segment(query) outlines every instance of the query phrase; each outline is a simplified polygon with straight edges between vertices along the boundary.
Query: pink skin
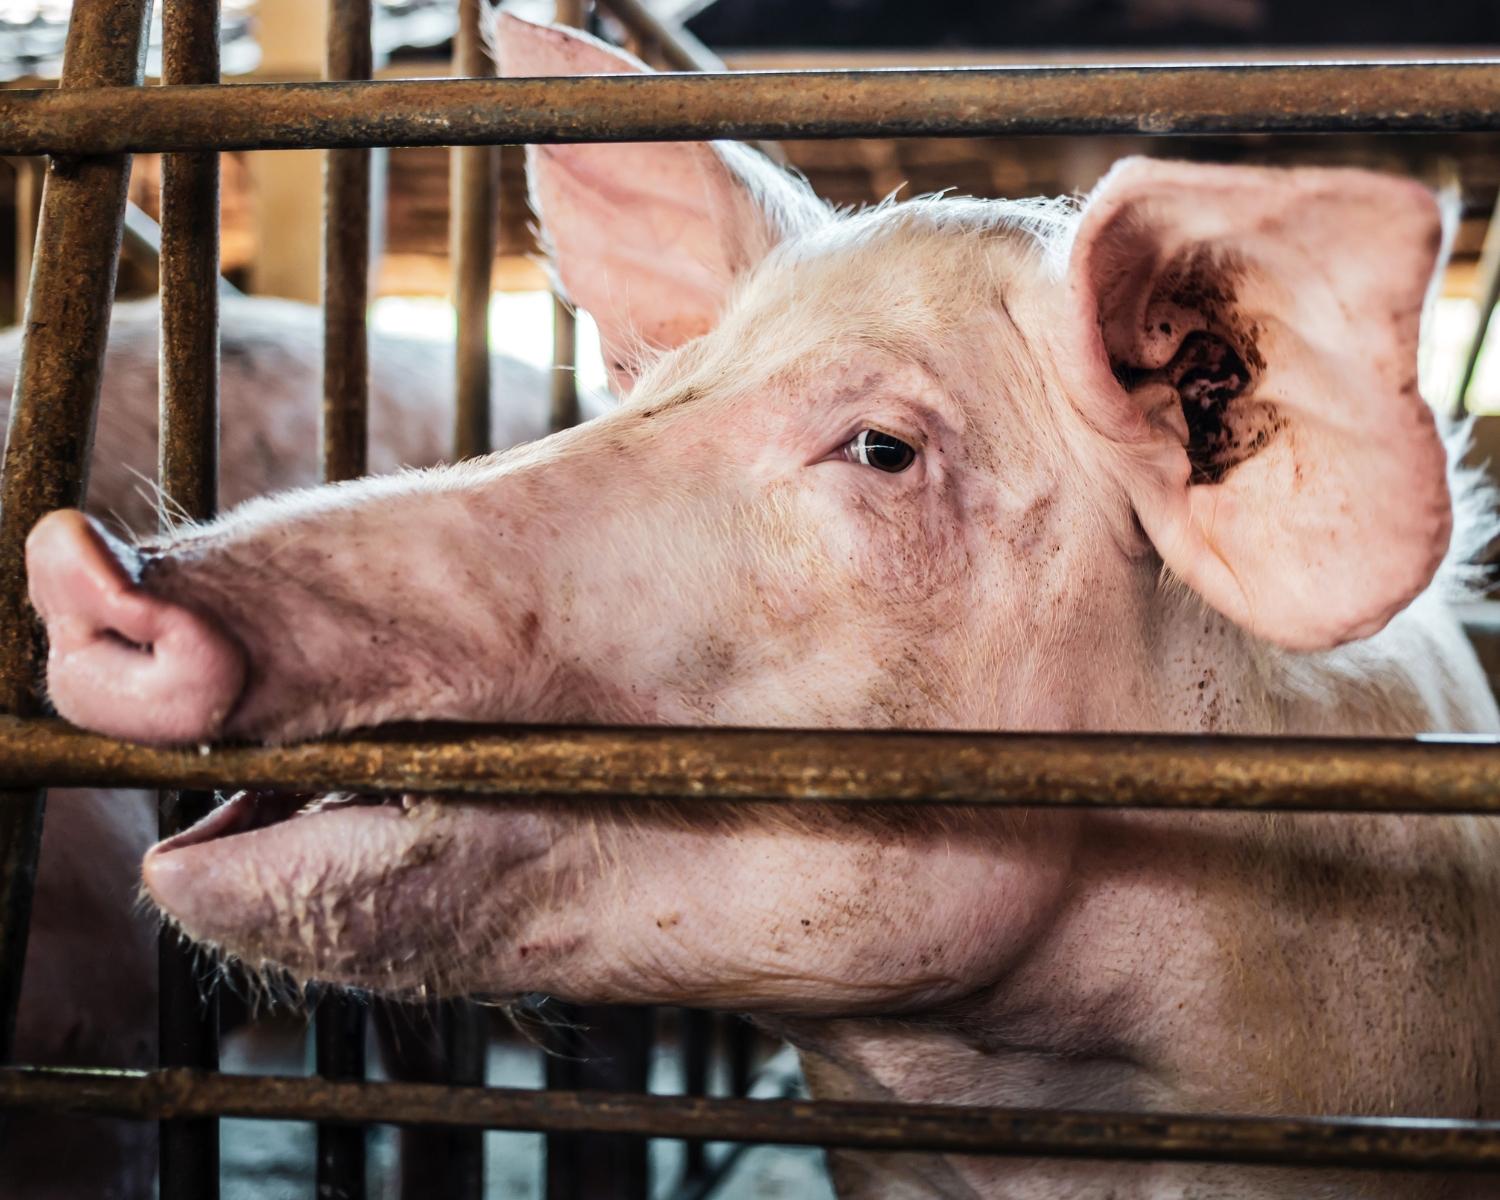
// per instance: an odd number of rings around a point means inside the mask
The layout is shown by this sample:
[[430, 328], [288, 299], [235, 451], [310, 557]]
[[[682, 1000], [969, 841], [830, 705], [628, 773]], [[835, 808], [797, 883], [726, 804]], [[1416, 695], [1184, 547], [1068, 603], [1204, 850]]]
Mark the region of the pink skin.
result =
[[[1073, 233], [1065, 271], [1003, 209], [949, 199], [841, 220], [743, 150], [682, 146], [553, 148], [532, 154], [533, 187], [567, 287], [597, 318], [628, 405], [582, 428], [482, 463], [257, 501], [205, 528], [140, 546], [136, 580], [77, 515], [51, 515], [32, 534], [32, 591], [71, 651], [53, 657], [50, 688], [64, 715], [158, 741], [218, 735], [281, 741], [395, 719], [966, 728], [1376, 732], [1500, 728], [1472, 655], [1425, 589], [1447, 544], [1451, 520], [1440, 441], [1409, 379], [1437, 219], [1425, 193], [1369, 174], [1129, 163], [1110, 175], [1077, 219], [1055, 210], [1053, 251]], [[759, 1012], [797, 1042], [820, 1093], [924, 1100], [1256, 1111], [1495, 1111], [1497, 961], [1455, 947], [1500, 899], [1493, 829], [1470, 822], [748, 810], [715, 812], [443, 801], [413, 796], [401, 804], [335, 803], [277, 822], [272, 801], [247, 796], [146, 857], [145, 883], [187, 932], [253, 963], [365, 986], [726, 1005]], [[1146, 1196], [1315, 1194], [1309, 1181], [1256, 1171], [848, 1158], [834, 1168], [847, 1195]], [[510, 74], [631, 69], [596, 43], [502, 17], [500, 51]], [[1249, 379], [1205, 424], [1187, 339], [1208, 336], [1220, 388], [1229, 346]], [[850, 459], [861, 430], [896, 435], [916, 452], [895, 474]], [[190, 680], [198, 706], [113, 708], [161, 679]], [[1363, 1180], [1361, 1195], [1468, 1195], [1461, 1180], [1421, 1193], [1405, 1181]], [[146, 645], [123, 624], [178, 633]]]

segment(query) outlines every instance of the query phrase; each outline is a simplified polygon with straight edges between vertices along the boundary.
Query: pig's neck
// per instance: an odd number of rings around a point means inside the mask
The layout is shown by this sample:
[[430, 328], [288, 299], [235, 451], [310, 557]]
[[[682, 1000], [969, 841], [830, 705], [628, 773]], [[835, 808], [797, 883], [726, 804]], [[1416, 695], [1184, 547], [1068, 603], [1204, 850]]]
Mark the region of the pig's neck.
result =
[[1424, 732], [1490, 732], [1500, 728], [1500, 716], [1482, 670], [1455, 619], [1436, 588], [1421, 596], [1375, 637], [1322, 654], [1294, 654], [1276, 649], [1248, 635], [1185, 591], [1159, 587], [1142, 620], [1147, 652], [1139, 678], [1148, 701], [1140, 711], [1153, 716], [1140, 727], [1166, 732], [1315, 735], [1406, 736]]

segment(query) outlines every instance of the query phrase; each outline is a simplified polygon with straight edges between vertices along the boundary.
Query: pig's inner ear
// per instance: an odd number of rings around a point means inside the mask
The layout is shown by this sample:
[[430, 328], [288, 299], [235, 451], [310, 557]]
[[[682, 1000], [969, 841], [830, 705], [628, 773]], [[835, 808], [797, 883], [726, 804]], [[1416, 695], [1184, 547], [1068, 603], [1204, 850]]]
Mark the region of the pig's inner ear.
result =
[[1085, 206], [1068, 263], [1067, 369], [1075, 404], [1108, 441], [1136, 513], [1166, 566], [1222, 613], [1257, 635], [1289, 648], [1315, 651], [1375, 633], [1429, 583], [1445, 553], [1452, 525], [1445, 453], [1431, 412], [1417, 390], [1416, 363], [1421, 309], [1441, 241], [1439, 213], [1432, 195], [1414, 184], [1365, 172], [1214, 167], [1135, 160], [1117, 166]]
[[[713, 328], [737, 278], [787, 235], [829, 220], [829, 211], [803, 183], [747, 147], [735, 143], [661, 143], [542, 146], [527, 149], [531, 197], [564, 294], [597, 321], [612, 379], [622, 394], [629, 391], [641, 363]], [[512, 76], [598, 75], [645, 72], [641, 62], [576, 31], [536, 25], [501, 15], [494, 30], [503, 75]]]

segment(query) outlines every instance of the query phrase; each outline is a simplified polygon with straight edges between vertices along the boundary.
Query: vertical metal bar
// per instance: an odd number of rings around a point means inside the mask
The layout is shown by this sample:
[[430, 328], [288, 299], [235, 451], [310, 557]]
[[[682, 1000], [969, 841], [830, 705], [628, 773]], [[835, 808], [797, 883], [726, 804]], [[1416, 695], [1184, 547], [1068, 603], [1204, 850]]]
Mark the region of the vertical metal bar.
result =
[[[640, 1094], [647, 1090], [655, 1009], [639, 1007], [561, 1007], [557, 1019], [564, 1023], [564, 1045], [548, 1059], [546, 1073], [547, 1089], [606, 1091]], [[546, 1200], [646, 1200], [649, 1195], [648, 1140], [627, 1135], [583, 1134], [548, 1134]]]
[[[118, 260], [130, 164], [128, 156], [50, 162], [45, 181], [34, 263], [23, 321], [24, 335], [9, 423], [0, 496], [0, 711], [17, 714], [35, 710], [40, 634], [26, 595], [24, 544], [31, 527], [46, 511], [83, 502]], [[10, 1058], [41, 828], [43, 792], [0, 792], [0, 1062]], [[61, 83], [63, 87], [132, 86], [142, 81], [150, 0], [77, 0], [69, 23]]]
[[[707, 1096], [709, 1088], [709, 1060], [715, 1025], [714, 1014], [700, 1009], [685, 1009], [680, 1011], [680, 1034], [683, 1069], [683, 1091], [686, 1096]], [[685, 1145], [684, 1182], [692, 1182], [704, 1176], [707, 1169], [706, 1146], [702, 1140], [688, 1140]]]
[[[431, 1004], [381, 1003], [372, 1009], [372, 1019], [391, 1077], [402, 1082], [445, 1083], [482, 1087], [485, 1081], [486, 1021], [477, 1006], [457, 1000]], [[468, 1143], [475, 1134], [482, 1140], [482, 1131], [456, 1128], [405, 1126], [398, 1129], [396, 1139], [401, 1200], [427, 1200], [430, 1196], [449, 1200], [476, 1200], [483, 1195], [483, 1155]]]
[[[209, 519], [217, 508], [219, 408], [219, 162], [217, 153], [164, 155], [159, 267], [161, 314], [158, 473], [162, 496], [161, 527], [170, 531], [176, 517]], [[165, 928], [159, 938], [159, 1052], [161, 1066], [218, 1068], [218, 1002], [213, 989], [205, 995], [195, 974], [192, 955], [176, 932]], [[220, 6], [217, 0], [163, 0], [163, 84], [218, 84], [220, 77]], [[162, 1122], [160, 1126], [160, 1200], [213, 1200], [219, 1193], [219, 1125], [215, 1119]], [[212, 793], [165, 791], [159, 797], [160, 836], [170, 837], [202, 817], [212, 806]]]
[[601, 0], [601, 6], [609, 11], [627, 31], [627, 46], [646, 62], [655, 62], [658, 58], [666, 70], [690, 72], [721, 71], [726, 70], [724, 62], [678, 22], [664, 19], [638, 0]]
[[[457, 320], [454, 456], [458, 460], [488, 453], [492, 449], [489, 314], [498, 222], [500, 148], [468, 145], [451, 150], [451, 247]], [[438, 1030], [449, 1083], [483, 1084], [487, 1043], [485, 1019], [476, 1007], [460, 1000], [438, 1006]], [[444, 1160], [440, 1174], [427, 1176], [441, 1181], [440, 1194], [453, 1200], [481, 1200], [484, 1189], [484, 1137], [480, 1130], [451, 1130], [442, 1135]], [[488, 5], [480, 0], [460, 0], [460, 20], [454, 48], [453, 73], [473, 78], [494, 73], [482, 35], [481, 22]], [[412, 1155], [403, 1156], [402, 1185], [415, 1167]]]
[[[362, 149], [328, 151], [325, 190], [323, 291], [325, 347], [323, 435], [323, 469], [326, 480], [350, 479], [365, 473], [367, 457], [368, 354], [366, 320], [368, 302], [371, 225], [370, 151]], [[372, 0], [330, 0], [326, 77], [341, 80], [367, 79], [372, 75]]]
[[[367, 325], [371, 231], [371, 158], [368, 150], [329, 151], [326, 160], [322, 297], [324, 313], [324, 396], [322, 430], [322, 468], [325, 481], [355, 479], [366, 472], [369, 380]], [[361, 1079], [365, 1072], [365, 1012], [352, 998], [326, 992], [318, 1005], [315, 1027], [317, 1073], [327, 1079]], [[316, 1194], [319, 1200], [362, 1200], [366, 1193], [366, 1128], [321, 1123], [317, 1130]], [[373, 72], [372, 0], [329, 0], [326, 78], [341, 80], [368, 79]]]
[[[485, 1013], [473, 1003], [457, 1000], [444, 1005], [444, 1051], [449, 1070], [449, 1082], [458, 1085], [482, 1086], [485, 1082], [488, 1023]], [[452, 1200], [483, 1200], [485, 1174], [482, 1130], [455, 1130], [449, 1132], [449, 1150], [446, 1174], [448, 1183], [441, 1195]]]
[[1460, 374], [1451, 402], [1451, 415], [1456, 419], [1462, 418], [1467, 410], [1468, 396], [1500, 296], [1500, 200], [1498, 200], [1487, 227], [1476, 274], [1476, 298], [1479, 304], [1478, 321], [1471, 341], [1466, 349]]
[[[457, 319], [456, 404], [454, 451], [457, 460], [487, 453], [491, 448], [490, 410], [491, 392], [489, 338], [489, 311], [493, 263], [496, 246], [499, 150], [491, 146], [462, 146], [450, 150], [451, 192], [451, 251]], [[461, 0], [459, 29], [455, 40], [453, 74], [463, 77], [476, 77], [493, 73], [480, 29], [482, 0]]]
[[[550, 392], [551, 398], [550, 427], [554, 432], [578, 424], [579, 414], [576, 380], [576, 318], [572, 310], [560, 298], [554, 298], [553, 313], [554, 342]], [[556, 24], [582, 28], [585, 24], [591, 7], [586, 0], [555, 0], [554, 16]]]
[[653, 39], [634, 29], [627, 26], [625, 48], [633, 55], [648, 65], [655, 65], [659, 53], [657, 44]]
[[755, 1027], [743, 1016], [732, 1014], [727, 1017], [727, 1037], [730, 1079], [729, 1084], [731, 1097], [748, 1097], [753, 1080], [755, 1043], [758, 1035]]

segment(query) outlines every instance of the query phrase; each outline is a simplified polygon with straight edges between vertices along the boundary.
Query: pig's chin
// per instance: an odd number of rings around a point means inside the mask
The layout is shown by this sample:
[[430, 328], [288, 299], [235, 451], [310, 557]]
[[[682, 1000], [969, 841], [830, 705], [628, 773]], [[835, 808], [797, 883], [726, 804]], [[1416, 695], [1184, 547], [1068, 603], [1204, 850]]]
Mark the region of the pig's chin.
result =
[[534, 815], [493, 802], [440, 800], [425, 795], [379, 796], [241, 792], [188, 830], [151, 848], [143, 862], [143, 879], [150, 896], [186, 935], [258, 970], [275, 969], [297, 977], [390, 991], [459, 991], [478, 982], [459, 973], [475, 964], [475, 949], [505, 937], [483, 900], [495, 877], [545, 854], [549, 840]]

